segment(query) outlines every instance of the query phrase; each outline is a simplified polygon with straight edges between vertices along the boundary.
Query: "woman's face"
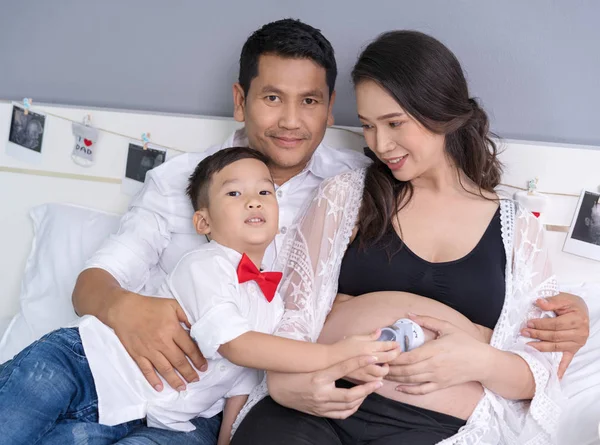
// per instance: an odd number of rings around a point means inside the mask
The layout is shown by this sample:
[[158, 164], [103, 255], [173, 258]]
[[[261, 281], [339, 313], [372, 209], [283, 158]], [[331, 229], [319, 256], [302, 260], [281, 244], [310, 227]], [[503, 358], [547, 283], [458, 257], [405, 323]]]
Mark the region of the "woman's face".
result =
[[444, 135], [436, 134], [428, 130], [412, 117], [406, 113], [389, 93], [373, 81], [366, 80], [360, 82], [356, 87], [357, 108], [363, 129], [364, 136], [369, 147], [381, 161], [389, 167], [394, 177], [401, 181], [410, 181], [428, 173], [445, 162], [444, 149]]

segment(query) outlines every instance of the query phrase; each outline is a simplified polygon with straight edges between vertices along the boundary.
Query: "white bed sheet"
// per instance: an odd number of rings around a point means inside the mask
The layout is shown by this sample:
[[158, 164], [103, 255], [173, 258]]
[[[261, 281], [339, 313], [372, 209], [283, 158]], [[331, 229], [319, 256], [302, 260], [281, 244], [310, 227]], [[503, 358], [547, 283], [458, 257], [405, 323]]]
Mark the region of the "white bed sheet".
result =
[[0, 318], [0, 337], [1, 339], [3, 335], [11, 321], [12, 317], [6, 317], [4, 318]]
[[569, 400], [565, 408], [559, 429], [558, 444], [563, 445], [600, 445], [599, 431], [600, 415], [600, 282], [596, 283], [585, 283], [561, 286], [561, 290], [580, 295], [585, 299], [590, 311], [590, 336], [587, 343], [575, 357], [563, 379], [563, 388]]

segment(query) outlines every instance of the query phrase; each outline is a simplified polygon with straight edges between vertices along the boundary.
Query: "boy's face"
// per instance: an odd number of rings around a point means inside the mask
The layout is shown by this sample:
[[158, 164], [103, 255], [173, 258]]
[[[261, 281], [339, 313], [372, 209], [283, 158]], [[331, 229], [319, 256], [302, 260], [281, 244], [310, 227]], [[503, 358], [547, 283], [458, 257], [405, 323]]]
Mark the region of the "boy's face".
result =
[[258, 74], [251, 82], [247, 97], [239, 84], [234, 84], [234, 116], [236, 120], [244, 122], [250, 146], [268, 157], [272, 165], [274, 173], [289, 171], [295, 174], [304, 168], [324, 136], [327, 126], [333, 124], [332, 110], [334, 95], [330, 100], [326, 77], [326, 70], [310, 59], [285, 58], [274, 55], [263, 55], [259, 57]]
[[269, 170], [265, 164], [255, 159], [242, 159], [227, 166], [212, 177], [208, 192], [208, 208], [199, 210], [194, 219], [197, 231], [202, 234], [209, 234], [212, 239], [225, 246], [243, 253], [248, 253], [258, 248], [266, 248], [274, 238], [278, 230], [278, 221], [279, 211], [273, 184]]

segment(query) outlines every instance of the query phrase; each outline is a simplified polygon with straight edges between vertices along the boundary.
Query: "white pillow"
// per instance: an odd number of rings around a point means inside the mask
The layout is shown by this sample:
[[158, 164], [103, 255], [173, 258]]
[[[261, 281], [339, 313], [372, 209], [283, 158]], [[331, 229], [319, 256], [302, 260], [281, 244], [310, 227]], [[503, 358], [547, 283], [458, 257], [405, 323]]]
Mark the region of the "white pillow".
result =
[[78, 206], [62, 204], [44, 204], [33, 208], [30, 212], [34, 228], [34, 237], [31, 251], [26, 263], [21, 286], [20, 311], [13, 319], [0, 341], [0, 363], [7, 361], [25, 347], [45, 334], [57, 328], [69, 325], [77, 319], [71, 300], [72, 291], [77, 277], [83, 267], [85, 262], [100, 246], [107, 237], [118, 230], [120, 216]]

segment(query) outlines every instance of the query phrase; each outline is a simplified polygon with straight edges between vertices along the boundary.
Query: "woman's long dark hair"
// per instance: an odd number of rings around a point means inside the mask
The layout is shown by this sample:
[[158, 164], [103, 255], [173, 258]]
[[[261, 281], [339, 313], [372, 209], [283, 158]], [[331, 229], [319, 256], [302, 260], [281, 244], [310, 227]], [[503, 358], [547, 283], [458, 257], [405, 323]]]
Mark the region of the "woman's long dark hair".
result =
[[[445, 149], [457, 168], [479, 187], [479, 194], [483, 197], [483, 191], [492, 192], [501, 179], [502, 167], [497, 155], [497, 146], [491, 138], [487, 114], [469, 94], [466, 80], [459, 62], [452, 52], [440, 42], [432, 37], [416, 31], [393, 31], [382, 34], [362, 52], [352, 72], [352, 79], [355, 86], [366, 80], [374, 81], [390, 94], [405, 111], [431, 132], [445, 135]], [[392, 219], [409, 201], [413, 194], [412, 183], [395, 180], [390, 169], [373, 155], [374, 163], [368, 168], [358, 226], [361, 236], [360, 246], [364, 247], [378, 243], [384, 235], [393, 229]]]

